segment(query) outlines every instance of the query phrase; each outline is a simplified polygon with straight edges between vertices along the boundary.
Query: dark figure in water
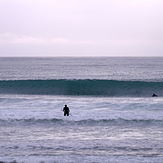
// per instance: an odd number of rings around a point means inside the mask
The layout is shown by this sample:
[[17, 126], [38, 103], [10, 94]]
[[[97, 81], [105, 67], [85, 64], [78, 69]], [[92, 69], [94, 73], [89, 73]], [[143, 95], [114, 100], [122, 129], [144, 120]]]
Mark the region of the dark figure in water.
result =
[[153, 94], [152, 97], [159, 97], [155, 94]]
[[69, 116], [70, 109], [66, 106], [68, 105], [65, 105], [63, 109], [64, 115], [65, 116]]

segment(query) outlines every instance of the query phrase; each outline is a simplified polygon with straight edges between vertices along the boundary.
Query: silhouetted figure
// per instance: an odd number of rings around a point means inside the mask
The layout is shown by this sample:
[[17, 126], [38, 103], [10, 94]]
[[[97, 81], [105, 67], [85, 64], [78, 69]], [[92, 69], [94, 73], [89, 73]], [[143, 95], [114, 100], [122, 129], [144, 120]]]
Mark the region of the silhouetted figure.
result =
[[65, 105], [63, 109], [64, 115], [65, 116], [69, 116], [70, 109], [66, 106], [68, 105]]
[[152, 97], [159, 97], [155, 94], [153, 94]]

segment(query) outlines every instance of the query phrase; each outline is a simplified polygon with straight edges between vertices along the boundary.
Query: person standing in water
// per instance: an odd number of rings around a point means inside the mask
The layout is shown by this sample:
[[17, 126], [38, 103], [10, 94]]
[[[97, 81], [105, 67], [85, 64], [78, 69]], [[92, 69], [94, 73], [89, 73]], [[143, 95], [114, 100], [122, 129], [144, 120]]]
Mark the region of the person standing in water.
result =
[[68, 105], [65, 105], [63, 109], [64, 115], [65, 116], [69, 116], [70, 109], [66, 106]]

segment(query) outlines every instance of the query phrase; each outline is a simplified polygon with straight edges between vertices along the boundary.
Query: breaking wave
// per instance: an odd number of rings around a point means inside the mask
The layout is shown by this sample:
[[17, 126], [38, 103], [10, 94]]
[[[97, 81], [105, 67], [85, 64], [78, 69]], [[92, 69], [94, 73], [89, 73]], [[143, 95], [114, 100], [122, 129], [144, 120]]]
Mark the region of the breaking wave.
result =
[[61, 79], [63, 80], [8, 80], [4, 80], [0, 81], [0, 93], [3, 94], [17, 94], [48, 95], [59, 95], [86, 96], [99, 96], [118, 97], [122, 96], [141, 97], [147, 97], [151, 96], [151, 94], [155, 93], [159, 95], [159, 96], [163, 96], [163, 82], [158, 82], [136, 81], [128, 81], [106, 80], [67, 80]]
[[120, 118], [116, 119], [97, 119], [99, 120], [91, 119], [76, 120], [64, 119], [56, 119], [58, 118], [50, 119], [39, 119], [32, 118], [28, 119], [10, 119], [6, 120], [0, 119], [1, 125], [8, 125], [6, 124], [14, 125], [15, 127], [16, 123], [18, 126], [19, 124], [34, 125], [40, 124], [41, 125], [47, 125], [52, 124], [53, 126], [58, 125], [84, 125], [88, 126], [97, 125], [97, 126], [101, 125], [103, 126], [111, 124], [110, 125], [116, 124], [114, 125], [121, 125], [126, 124], [130, 125], [137, 124], [135, 125], [142, 124], [146, 125], [157, 124], [161, 124], [159, 125], [163, 126], [163, 118], [162, 120], [150, 119], [124, 119]]

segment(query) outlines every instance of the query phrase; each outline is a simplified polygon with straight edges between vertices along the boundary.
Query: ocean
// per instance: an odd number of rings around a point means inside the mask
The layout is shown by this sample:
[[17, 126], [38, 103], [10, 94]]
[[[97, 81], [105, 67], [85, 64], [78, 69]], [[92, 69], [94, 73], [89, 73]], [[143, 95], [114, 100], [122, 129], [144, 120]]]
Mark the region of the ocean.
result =
[[[60, 57], [52, 58], [40, 57], [23, 57], [5, 57], [0, 59], [0, 163], [163, 163], [163, 58], [159, 57]], [[68, 105], [70, 112], [70, 116], [63, 116], [63, 110], [64, 105]], [[159, 97], [151, 97], [155, 93]]]

